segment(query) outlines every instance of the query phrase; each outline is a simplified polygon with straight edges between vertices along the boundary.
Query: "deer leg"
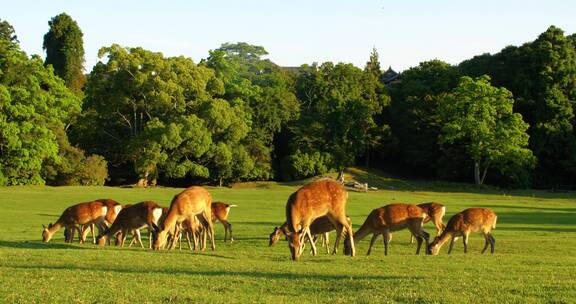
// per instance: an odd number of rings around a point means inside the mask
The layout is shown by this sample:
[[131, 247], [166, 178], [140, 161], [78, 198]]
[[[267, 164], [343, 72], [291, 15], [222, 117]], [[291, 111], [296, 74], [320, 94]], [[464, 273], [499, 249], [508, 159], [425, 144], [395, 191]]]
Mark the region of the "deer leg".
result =
[[491, 234], [491, 232], [489, 235], [490, 239], [491, 243], [490, 241], [491, 249], [491, 254], [495, 253], [494, 252], [495, 243], [495, 239]]
[[451, 239], [450, 245], [449, 248], [448, 253], [449, 255], [452, 251], [454, 244], [454, 242], [456, 238], [453, 236]]
[[[95, 230], [94, 223], [91, 223], [90, 225], [90, 229], [93, 241], [93, 244], [96, 244], [96, 240], [94, 230]], [[102, 233], [102, 231], [99, 231], [99, 233]]]
[[234, 242], [233, 241], [232, 232], [232, 226], [228, 221], [224, 220], [222, 222], [225, 228], [225, 243], [226, 241], [226, 235], [230, 234], [229, 235], [230, 243]]
[[388, 246], [391, 239], [391, 234], [389, 230], [385, 230], [383, 235], [384, 239], [384, 248], [385, 250], [384, 253], [386, 257], [388, 254]]
[[483, 233], [483, 235], [485, 239], [485, 245], [481, 252], [483, 254], [484, 254], [488, 247], [491, 242], [489, 239], [489, 237], [487, 233]]
[[414, 240], [414, 235], [411, 234], [410, 237], [410, 244], [413, 244]]
[[469, 234], [465, 232], [464, 234], [463, 232], [463, 241], [464, 249], [464, 253], [467, 253], [468, 238]]
[[[143, 244], [142, 240], [141, 239], [141, 235], [140, 230], [136, 230], [135, 237], [137, 241], [140, 245], [143, 250], [146, 247]], [[151, 233], [150, 229], [149, 231], [149, 235]], [[150, 235], [149, 238], [150, 240]]]
[[323, 234], [323, 245], [324, 245], [326, 249], [326, 253], [329, 254], [329, 233], [327, 232]]
[[[340, 241], [344, 232], [344, 226], [341, 224], [337, 224], [336, 227], [337, 236], [335, 241], [334, 248], [332, 253], [333, 255], [337, 253], [339, 244]], [[353, 240], [351, 240], [352, 248], [353, 248]], [[355, 249], [351, 249], [353, 250]]]
[[306, 228], [306, 233], [311, 245], [311, 248], [313, 256], [316, 256], [317, 254], [317, 249], [315, 245], [315, 241], [312, 236], [309, 227], [307, 230]]
[[380, 234], [374, 233], [373, 234], [373, 235], [371, 239], [369, 247], [367, 252], [367, 256], [369, 256], [371, 252], [371, 250], [373, 246], [379, 235]]

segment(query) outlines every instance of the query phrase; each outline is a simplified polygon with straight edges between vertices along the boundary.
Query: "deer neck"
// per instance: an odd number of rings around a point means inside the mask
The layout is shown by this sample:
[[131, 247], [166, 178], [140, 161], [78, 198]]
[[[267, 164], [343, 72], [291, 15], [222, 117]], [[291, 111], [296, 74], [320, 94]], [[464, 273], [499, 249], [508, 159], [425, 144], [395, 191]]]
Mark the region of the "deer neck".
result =
[[164, 219], [163, 228], [161, 228], [165, 231], [172, 231], [174, 228], [176, 224], [179, 217], [179, 216], [175, 210], [170, 209], [170, 210], [165, 220]]
[[354, 234], [354, 242], [357, 243], [369, 234], [373, 232], [369, 227], [369, 226], [366, 221]]

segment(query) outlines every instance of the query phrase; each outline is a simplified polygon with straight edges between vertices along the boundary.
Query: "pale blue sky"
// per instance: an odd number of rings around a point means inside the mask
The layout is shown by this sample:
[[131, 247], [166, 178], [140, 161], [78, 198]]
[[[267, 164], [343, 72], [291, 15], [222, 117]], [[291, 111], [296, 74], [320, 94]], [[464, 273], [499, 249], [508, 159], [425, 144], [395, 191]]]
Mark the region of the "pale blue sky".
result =
[[208, 56], [208, 51], [219, 47], [222, 43], [243, 41], [265, 47], [271, 60], [282, 66], [298, 66], [304, 63], [332, 61], [352, 63], [363, 68], [374, 45], [378, 49], [383, 69], [391, 66], [397, 70], [403, 70], [424, 61], [437, 58], [454, 64], [478, 54], [498, 51], [508, 45], [516, 45], [533, 40], [552, 24], [561, 28], [567, 33], [576, 33], [576, 1], [542, 0], [458, 1], [454, 0], [404, 1], [400, 0], [316, 1], [311, 0], [273, 1], [224, 1], [123, 1], [63, 1], [0, 0], [0, 18], [14, 25], [23, 50], [30, 54], [44, 54], [42, 47], [43, 36], [48, 30], [48, 20], [64, 11], [77, 21], [84, 34], [87, 72], [98, 61], [97, 52], [100, 47], [117, 43], [124, 46], [139, 46], [171, 56], [182, 55], [193, 58], [196, 63]]

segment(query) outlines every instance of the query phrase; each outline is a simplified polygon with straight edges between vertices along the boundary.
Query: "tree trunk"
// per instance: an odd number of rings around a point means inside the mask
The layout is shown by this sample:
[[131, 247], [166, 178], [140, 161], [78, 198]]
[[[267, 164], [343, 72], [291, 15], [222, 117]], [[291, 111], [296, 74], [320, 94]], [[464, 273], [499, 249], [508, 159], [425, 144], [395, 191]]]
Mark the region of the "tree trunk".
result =
[[366, 168], [370, 168], [370, 147], [367, 143], [366, 148], [366, 165], [365, 163]]
[[486, 166], [483, 171], [482, 178], [481, 176], [480, 184], [483, 184], [487, 173], [488, 167], [489, 166]]
[[478, 162], [475, 162], [474, 168], [474, 172], [475, 184], [477, 185], [481, 185], [480, 172], [480, 166]]

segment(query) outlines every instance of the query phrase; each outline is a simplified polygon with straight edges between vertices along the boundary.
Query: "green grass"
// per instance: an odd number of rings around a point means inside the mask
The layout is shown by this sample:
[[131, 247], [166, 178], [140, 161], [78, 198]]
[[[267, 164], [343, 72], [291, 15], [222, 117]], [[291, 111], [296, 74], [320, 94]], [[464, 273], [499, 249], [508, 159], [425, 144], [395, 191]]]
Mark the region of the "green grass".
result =
[[[64, 244], [62, 231], [48, 244], [41, 243], [41, 225], [55, 221], [66, 206], [79, 202], [108, 197], [124, 203], [152, 200], [166, 206], [181, 189], [171, 188], [142, 189], [99, 187], [22, 187], [0, 188], [0, 302], [31, 303], [152, 303], [163, 302], [186, 303], [308, 302], [363, 303], [410, 302], [429, 303], [576, 303], [576, 206], [574, 193], [556, 194], [538, 191], [503, 192], [496, 189], [463, 189], [457, 186], [389, 180], [393, 187], [388, 187], [385, 179], [378, 180], [373, 176], [363, 176], [383, 190], [368, 193], [350, 192], [348, 211], [356, 229], [372, 209], [393, 202], [419, 203], [425, 201], [443, 202], [447, 207], [446, 221], [453, 214], [465, 208], [475, 206], [492, 208], [498, 215], [498, 223], [495, 231], [496, 251], [495, 255], [480, 255], [484, 240], [478, 233], [471, 236], [469, 254], [464, 254], [461, 242], [457, 243], [453, 254], [447, 255], [445, 245], [439, 256], [414, 255], [415, 245], [408, 244], [409, 234], [405, 231], [394, 234], [388, 257], [384, 257], [381, 238], [371, 256], [365, 256], [369, 238], [360, 242], [356, 258], [326, 255], [322, 249], [316, 258], [305, 253], [299, 262], [291, 261], [285, 240], [270, 249], [267, 238], [273, 227], [284, 222], [284, 207], [287, 196], [299, 186], [295, 184], [254, 183], [248, 186], [231, 188], [208, 188], [215, 200], [237, 203], [230, 216], [236, 241], [232, 244], [223, 244], [223, 227], [218, 222], [216, 230], [218, 240], [215, 252], [194, 253], [187, 250], [154, 252], [137, 248], [98, 248], [93, 245]], [[433, 234], [433, 227], [428, 223], [425, 228]]]

